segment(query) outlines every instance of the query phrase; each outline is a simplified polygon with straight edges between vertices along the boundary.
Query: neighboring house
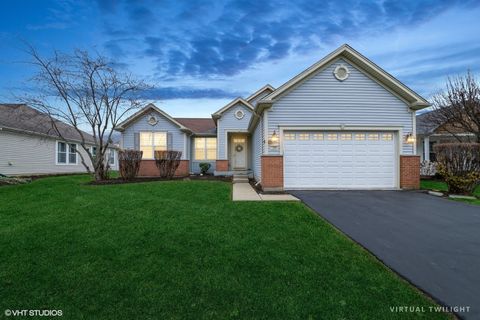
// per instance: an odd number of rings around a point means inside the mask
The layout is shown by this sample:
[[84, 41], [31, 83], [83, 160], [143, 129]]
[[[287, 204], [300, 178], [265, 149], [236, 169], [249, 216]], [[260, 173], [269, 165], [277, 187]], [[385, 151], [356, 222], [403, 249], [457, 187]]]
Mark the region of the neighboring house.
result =
[[[71, 126], [59, 121], [57, 123], [58, 129], [67, 140], [67, 142], [61, 140], [52, 126], [49, 116], [23, 104], [0, 104], [0, 174], [11, 175], [36, 175], [87, 172], [81, 161], [80, 152], [91, 169], [93, 168], [86, 152], [80, 147], [81, 138], [78, 132]], [[111, 148], [108, 155], [110, 165], [113, 170], [118, 170], [118, 162], [116, 149]], [[93, 136], [84, 133], [85, 140], [89, 143], [91, 150], [95, 150]]]
[[[433, 146], [438, 143], [468, 142], [475, 139], [475, 135], [471, 133], [466, 133], [457, 128], [458, 126], [439, 125], [433, 124], [429, 119], [430, 112], [435, 112], [434, 110], [417, 115], [416, 119], [417, 147], [417, 154], [421, 156], [421, 161], [430, 161], [434, 162], [437, 161]], [[451, 133], [454, 132], [455, 136]]]
[[249, 174], [266, 190], [305, 189], [390, 189], [419, 187], [419, 157], [415, 155], [415, 111], [430, 106], [427, 101], [349, 46], [344, 45], [276, 89], [268, 85], [246, 98], [237, 98], [213, 114], [212, 119], [188, 119], [174, 118], [151, 104], [124, 121], [117, 130], [122, 132], [121, 146], [144, 151], [140, 175], [156, 175], [157, 171], [154, 166], [153, 150], [179, 150], [183, 152], [181, 165], [177, 171], [177, 175], [186, 175], [190, 172], [199, 172], [198, 162], [210, 162], [215, 175]]

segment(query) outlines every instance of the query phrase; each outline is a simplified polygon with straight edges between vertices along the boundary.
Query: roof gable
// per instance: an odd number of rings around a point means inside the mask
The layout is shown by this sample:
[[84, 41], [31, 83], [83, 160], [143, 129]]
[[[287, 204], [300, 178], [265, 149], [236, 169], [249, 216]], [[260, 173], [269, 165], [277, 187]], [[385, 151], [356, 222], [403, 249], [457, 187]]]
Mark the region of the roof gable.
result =
[[234, 106], [238, 103], [242, 104], [250, 110], [253, 111], [254, 108], [253, 107], [250, 103], [242, 98], [238, 97], [225, 106], [214, 113], [212, 115], [213, 119], [215, 120], [221, 117], [222, 114], [229, 109]]
[[338, 58], [342, 58], [358, 68], [374, 80], [406, 102], [412, 109], [417, 110], [430, 106], [429, 102], [374, 63], [345, 43], [340, 47], [290, 80], [283, 84], [272, 93], [260, 101], [258, 105], [269, 105], [313, 75], [325, 68]]
[[251, 103], [254, 101], [263, 94], [267, 95], [271, 93], [275, 90], [269, 83], [261, 88], [245, 99], [247, 102]]
[[137, 120], [140, 117], [152, 110], [158, 113], [171, 122], [179, 127], [181, 130], [190, 131], [189, 129], [173, 118], [165, 112], [157, 107], [152, 103], [151, 103], [146, 106], [137, 112], [132, 115], [117, 126], [116, 130], [119, 131], [123, 131], [127, 127]]

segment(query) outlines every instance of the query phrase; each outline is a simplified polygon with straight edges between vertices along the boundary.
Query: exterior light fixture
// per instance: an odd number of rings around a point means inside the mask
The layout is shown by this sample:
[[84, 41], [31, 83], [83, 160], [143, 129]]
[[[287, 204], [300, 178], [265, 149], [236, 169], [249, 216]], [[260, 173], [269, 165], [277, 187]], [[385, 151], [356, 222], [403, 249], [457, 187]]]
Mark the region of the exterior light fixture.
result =
[[275, 130], [274, 131], [269, 140], [268, 141], [268, 145], [271, 147], [275, 148], [279, 146], [279, 138]]
[[415, 142], [415, 138], [412, 133], [408, 133], [410, 134], [407, 134], [405, 139], [406, 143], [413, 144]]

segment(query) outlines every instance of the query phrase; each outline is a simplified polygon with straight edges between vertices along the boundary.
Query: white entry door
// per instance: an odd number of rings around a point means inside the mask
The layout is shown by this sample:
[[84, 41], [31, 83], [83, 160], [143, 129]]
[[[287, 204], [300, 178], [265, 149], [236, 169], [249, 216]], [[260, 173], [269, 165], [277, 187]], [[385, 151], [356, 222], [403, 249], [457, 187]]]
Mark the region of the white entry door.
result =
[[389, 189], [396, 187], [396, 174], [397, 170], [395, 134], [391, 132], [338, 132], [320, 131], [290, 132], [286, 131], [283, 137], [284, 159], [284, 188], [289, 189]]
[[232, 135], [230, 144], [231, 146], [232, 164], [232, 168], [235, 169], [246, 169], [247, 165], [246, 136], [244, 135]]

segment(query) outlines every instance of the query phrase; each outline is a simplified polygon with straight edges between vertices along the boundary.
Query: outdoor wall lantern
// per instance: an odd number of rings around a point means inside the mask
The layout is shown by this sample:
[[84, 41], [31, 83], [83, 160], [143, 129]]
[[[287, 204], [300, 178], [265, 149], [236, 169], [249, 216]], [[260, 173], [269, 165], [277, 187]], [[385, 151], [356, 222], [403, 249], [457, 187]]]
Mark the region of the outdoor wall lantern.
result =
[[268, 145], [271, 147], [275, 148], [279, 146], [279, 138], [275, 130], [274, 131], [269, 140], [268, 141]]
[[408, 133], [410, 134], [407, 134], [405, 139], [406, 143], [414, 144], [413, 143], [415, 142], [415, 138], [413, 134], [412, 133]]

